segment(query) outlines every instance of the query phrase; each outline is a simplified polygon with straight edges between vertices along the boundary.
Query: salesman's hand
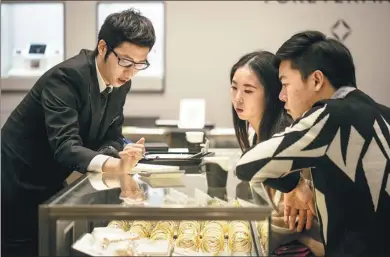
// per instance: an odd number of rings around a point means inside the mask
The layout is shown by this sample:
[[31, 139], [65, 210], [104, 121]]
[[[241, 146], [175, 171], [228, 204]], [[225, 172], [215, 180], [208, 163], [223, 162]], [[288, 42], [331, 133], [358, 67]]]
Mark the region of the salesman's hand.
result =
[[145, 150], [144, 144], [145, 140], [146, 139], [142, 138], [139, 140], [134, 144], [130, 144], [126, 145], [123, 151], [119, 152], [119, 155], [121, 159], [120, 164], [120, 168], [122, 172], [126, 172], [131, 170], [138, 162], [142, 157]]
[[284, 194], [284, 217], [285, 223], [289, 223], [290, 231], [295, 229], [297, 215], [298, 217], [298, 222], [297, 231], [301, 232], [306, 222], [306, 229], [310, 229], [312, 225], [313, 217], [315, 215], [315, 211], [313, 193], [308, 185], [305, 181], [301, 181], [293, 191]]
[[138, 148], [142, 150], [142, 154], [143, 153], [145, 152], [145, 148], [144, 144], [145, 142], [145, 138], [142, 137], [142, 138], [135, 143], [131, 143], [127, 144], [124, 148], [124, 151], [132, 148]]
[[131, 199], [136, 201], [140, 201], [144, 200], [145, 196], [143, 191], [133, 177], [127, 174], [123, 174], [120, 178], [120, 180], [121, 192], [120, 197], [124, 199]]

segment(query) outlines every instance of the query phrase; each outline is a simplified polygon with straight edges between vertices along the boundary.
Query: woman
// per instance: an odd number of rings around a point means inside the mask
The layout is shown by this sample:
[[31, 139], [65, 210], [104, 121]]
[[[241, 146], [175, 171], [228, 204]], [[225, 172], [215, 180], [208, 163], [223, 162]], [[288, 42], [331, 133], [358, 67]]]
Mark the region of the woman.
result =
[[[282, 131], [292, 122], [284, 110], [283, 104], [278, 97], [282, 87], [278, 77], [278, 70], [274, 64], [276, 58], [272, 53], [264, 51], [259, 51], [247, 54], [240, 58], [238, 62], [232, 67], [230, 74], [233, 119], [236, 135], [240, 146], [243, 151], [248, 150], [252, 144], [267, 140], [275, 133]], [[248, 127], [250, 125], [254, 129], [255, 135], [252, 143], [249, 142]]]
[[[284, 108], [284, 104], [279, 99], [279, 94], [282, 88], [278, 75], [278, 68], [275, 64], [276, 62], [274, 54], [266, 51], [255, 51], [242, 56], [232, 68], [230, 74], [233, 120], [236, 136], [241, 149], [243, 153], [260, 142], [267, 140], [274, 134], [282, 131], [291, 124], [292, 120], [287, 114]], [[307, 246], [317, 255], [321, 255], [321, 244], [316, 240], [312, 240], [312, 234], [300, 234], [289, 231], [287, 227], [283, 224], [283, 206], [276, 204], [275, 208], [278, 208], [278, 213], [274, 213], [272, 218], [273, 228], [277, 227], [285, 229], [286, 235], [275, 235], [275, 230], [271, 246], [271, 251], [275, 250], [280, 244], [288, 242], [292, 240], [297, 239]], [[288, 192], [297, 185], [301, 175], [297, 172], [283, 178], [275, 179], [269, 179], [264, 182], [265, 187], [272, 202], [276, 191], [270, 188], [275, 188], [283, 192]], [[254, 135], [252, 141], [250, 138], [250, 130], [254, 130]], [[248, 181], [252, 178], [248, 177]]]
[[[274, 134], [282, 131], [291, 124], [291, 119], [284, 110], [283, 104], [278, 97], [282, 87], [278, 77], [278, 69], [274, 63], [276, 62], [274, 54], [266, 51], [256, 51], [242, 56], [236, 64], [232, 68], [230, 74], [232, 107], [234, 128], [239, 145], [243, 152], [247, 151], [250, 147], [255, 145], [260, 142], [267, 140]], [[299, 173], [294, 173], [282, 179], [270, 179], [265, 182], [269, 187], [278, 189], [283, 192], [288, 192], [295, 187], [299, 179]], [[250, 143], [249, 139], [249, 129], [252, 129], [255, 133]], [[248, 182], [252, 177], [248, 177]]]

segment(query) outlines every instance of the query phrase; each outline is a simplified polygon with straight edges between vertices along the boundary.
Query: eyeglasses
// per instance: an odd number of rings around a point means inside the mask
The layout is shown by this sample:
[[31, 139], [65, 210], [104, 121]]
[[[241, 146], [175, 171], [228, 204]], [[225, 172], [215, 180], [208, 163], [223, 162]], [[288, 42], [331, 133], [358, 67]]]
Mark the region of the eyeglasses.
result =
[[133, 67], [137, 70], [144, 70], [150, 66], [150, 63], [146, 60], [145, 62], [141, 63], [137, 63], [131, 60], [126, 58], [120, 57], [118, 55], [114, 50], [113, 48], [107, 45], [107, 46], [114, 54], [117, 57], [118, 61], [118, 65], [122, 67], [127, 68]]

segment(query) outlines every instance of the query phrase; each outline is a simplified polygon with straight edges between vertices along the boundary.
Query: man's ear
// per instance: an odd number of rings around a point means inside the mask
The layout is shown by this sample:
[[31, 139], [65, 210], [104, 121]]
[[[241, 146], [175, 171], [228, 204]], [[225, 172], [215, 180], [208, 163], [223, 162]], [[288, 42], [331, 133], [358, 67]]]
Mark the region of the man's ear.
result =
[[107, 45], [105, 41], [101, 39], [100, 41], [99, 39], [98, 46], [98, 54], [102, 56], [106, 56], [105, 55], [107, 51]]
[[316, 92], [320, 91], [324, 85], [325, 79], [325, 77], [321, 70], [317, 70], [313, 72], [311, 76], [312, 76], [313, 84], [314, 84], [314, 88]]

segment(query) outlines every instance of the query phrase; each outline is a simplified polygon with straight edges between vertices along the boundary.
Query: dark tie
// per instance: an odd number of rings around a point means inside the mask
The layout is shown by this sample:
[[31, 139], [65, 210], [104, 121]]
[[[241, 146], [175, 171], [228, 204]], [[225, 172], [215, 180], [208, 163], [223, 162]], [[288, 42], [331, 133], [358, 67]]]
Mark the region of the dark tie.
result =
[[107, 86], [106, 89], [100, 94], [101, 98], [101, 112], [100, 121], [102, 121], [102, 119], [103, 119], [106, 107], [109, 94], [110, 90], [109, 86], [108, 88]]

